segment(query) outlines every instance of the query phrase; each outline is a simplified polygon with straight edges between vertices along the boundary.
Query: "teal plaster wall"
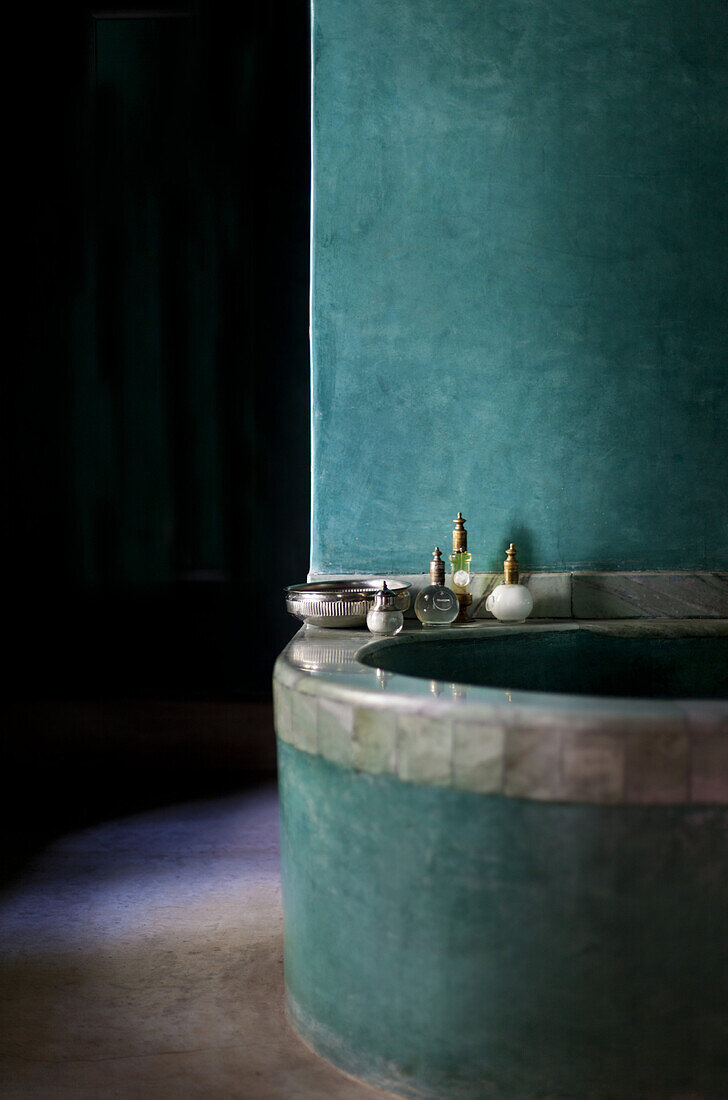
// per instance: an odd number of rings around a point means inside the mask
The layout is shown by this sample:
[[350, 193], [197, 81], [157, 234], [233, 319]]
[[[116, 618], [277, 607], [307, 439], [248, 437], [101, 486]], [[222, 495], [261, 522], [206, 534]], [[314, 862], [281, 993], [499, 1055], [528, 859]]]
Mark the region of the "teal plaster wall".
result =
[[540, 569], [728, 569], [728, 7], [720, 0], [403, 0], [313, 0], [314, 176], [312, 300], [313, 460], [312, 571], [425, 571], [434, 542], [444, 545], [458, 508], [467, 516], [475, 569], [499, 568], [509, 538], [519, 544], [522, 565]]
[[686, 1095], [705, 1100], [728, 1095], [725, 914], [728, 910], [728, 879], [715, 871], [728, 860], [725, 808], [546, 804], [418, 785], [356, 772], [278, 742], [286, 979], [293, 1021], [316, 1048], [345, 1069], [412, 1096], [511, 1100], [588, 1097], [592, 1100], [655, 1100]]

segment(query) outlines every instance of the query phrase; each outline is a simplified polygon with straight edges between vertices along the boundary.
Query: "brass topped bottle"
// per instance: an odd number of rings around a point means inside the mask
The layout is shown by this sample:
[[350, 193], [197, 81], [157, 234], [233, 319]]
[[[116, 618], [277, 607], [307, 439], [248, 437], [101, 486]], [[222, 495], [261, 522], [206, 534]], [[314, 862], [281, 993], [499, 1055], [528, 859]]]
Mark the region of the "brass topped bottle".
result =
[[486, 609], [494, 615], [499, 621], [519, 623], [524, 621], [531, 613], [533, 609], [533, 598], [529, 590], [519, 582], [519, 568], [514, 545], [511, 542], [504, 564], [504, 583], [497, 586], [486, 599]]
[[472, 557], [467, 548], [467, 532], [465, 528], [465, 520], [460, 511], [455, 519], [452, 537], [453, 541], [453, 549], [448, 558], [451, 564], [452, 582], [452, 587], [458, 599], [459, 607], [458, 622], [467, 622], [471, 621], [464, 609], [472, 604], [472, 595], [469, 590], [471, 578], [471, 565]]
[[430, 565], [430, 584], [419, 593], [415, 601], [415, 614], [424, 627], [440, 627], [449, 626], [458, 615], [459, 607], [458, 599], [454, 592], [444, 586], [445, 574], [445, 568], [439, 547], [435, 547]]

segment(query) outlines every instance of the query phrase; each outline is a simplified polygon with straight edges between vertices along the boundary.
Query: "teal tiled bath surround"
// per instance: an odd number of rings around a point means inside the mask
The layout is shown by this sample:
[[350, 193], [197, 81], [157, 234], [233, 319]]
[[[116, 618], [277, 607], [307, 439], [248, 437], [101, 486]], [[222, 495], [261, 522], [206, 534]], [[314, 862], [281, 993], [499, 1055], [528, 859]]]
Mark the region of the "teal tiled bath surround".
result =
[[405, 782], [340, 765], [281, 743], [279, 749], [286, 983], [289, 1013], [295, 1026], [316, 1050], [350, 1073], [407, 1096], [459, 1100], [582, 1100], [659, 1100], [680, 1096], [709, 1100], [727, 1095], [725, 914], [728, 910], [728, 877], [715, 872], [728, 861], [727, 807], [595, 806], [537, 802]]
[[485, 622], [426, 634], [413, 624], [389, 643], [374, 643], [368, 633], [302, 628], [276, 664], [274, 687], [279, 759], [286, 984], [289, 1016], [313, 1048], [347, 1071], [406, 1096], [446, 1100], [663, 1100], [674, 1095], [709, 1100], [728, 1094], [726, 913], [728, 902], [728, 701], [600, 698], [487, 688], [386, 671], [383, 649], [416, 655], [419, 642], [487, 645], [490, 640], [596, 633], [618, 639], [728, 637], [728, 620], [640, 621], [622, 622], [535, 622], [514, 626]]

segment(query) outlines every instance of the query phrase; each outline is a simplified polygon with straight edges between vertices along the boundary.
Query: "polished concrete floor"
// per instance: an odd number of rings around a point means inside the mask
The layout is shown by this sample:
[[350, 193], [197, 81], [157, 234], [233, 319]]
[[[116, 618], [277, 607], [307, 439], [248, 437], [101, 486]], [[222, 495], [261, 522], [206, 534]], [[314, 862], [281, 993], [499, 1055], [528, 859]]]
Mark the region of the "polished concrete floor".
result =
[[308, 1050], [290, 1029], [283, 1011], [282, 930], [275, 785], [269, 784], [239, 795], [158, 809], [90, 827], [55, 840], [33, 858], [0, 897], [0, 1095], [4, 1098], [244, 1098], [248, 1100], [363, 1100], [387, 1095], [345, 1077]]

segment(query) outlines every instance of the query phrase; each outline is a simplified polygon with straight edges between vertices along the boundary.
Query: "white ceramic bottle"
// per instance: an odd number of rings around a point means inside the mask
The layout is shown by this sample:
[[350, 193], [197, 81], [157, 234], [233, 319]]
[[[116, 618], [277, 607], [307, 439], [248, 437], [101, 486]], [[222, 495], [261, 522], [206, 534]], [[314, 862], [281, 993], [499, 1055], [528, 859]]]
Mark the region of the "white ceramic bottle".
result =
[[396, 607], [397, 595], [390, 591], [384, 580], [381, 590], [375, 594], [374, 602], [367, 615], [367, 625], [371, 633], [382, 636], [394, 636], [403, 629], [403, 613]]
[[518, 623], [524, 622], [533, 610], [533, 598], [529, 590], [523, 585], [519, 583], [519, 573], [515, 547], [511, 542], [504, 565], [505, 583], [498, 585], [489, 595], [486, 600], [486, 609], [494, 615], [499, 621]]

